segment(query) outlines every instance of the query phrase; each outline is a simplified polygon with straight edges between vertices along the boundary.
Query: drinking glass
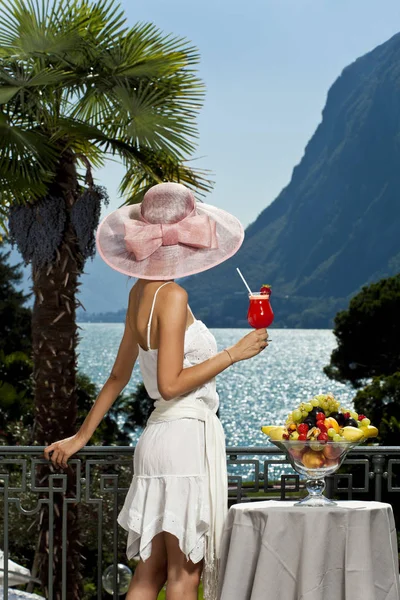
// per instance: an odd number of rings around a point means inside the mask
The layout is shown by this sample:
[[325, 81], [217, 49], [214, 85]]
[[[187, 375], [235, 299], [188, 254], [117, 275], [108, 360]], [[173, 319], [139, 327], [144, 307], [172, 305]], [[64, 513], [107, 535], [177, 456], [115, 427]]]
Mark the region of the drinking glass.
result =
[[247, 315], [247, 319], [250, 326], [256, 329], [265, 328], [269, 327], [272, 323], [274, 319], [274, 314], [270, 302], [270, 294], [262, 294], [258, 292], [252, 292], [249, 296], [249, 306]]

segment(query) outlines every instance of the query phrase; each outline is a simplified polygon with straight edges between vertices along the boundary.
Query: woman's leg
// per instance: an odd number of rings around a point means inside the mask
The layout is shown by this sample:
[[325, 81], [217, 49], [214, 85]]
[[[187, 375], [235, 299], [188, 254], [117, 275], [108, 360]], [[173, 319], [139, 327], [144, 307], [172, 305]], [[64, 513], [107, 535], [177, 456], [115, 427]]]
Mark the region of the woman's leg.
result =
[[164, 531], [154, 536], [152, 543], [152, 550], [149, 558], [145, 562], [141, 560], [136, 568], [126, 596], [126, 600], [156, 600], [160, 591], [165, 584], [167, 577], [167, 552], [164, 537]]
[[167, 588], [166, 600], [198, 600], [198, 591], [203, 565], [203, 560], [195, 564], [191, 561], [187, 561], [185, 554], [180, 550], [178, 540], [175, 536], [169, 533], [165, 533], [165, 543], [167, 551], [168, 563]]

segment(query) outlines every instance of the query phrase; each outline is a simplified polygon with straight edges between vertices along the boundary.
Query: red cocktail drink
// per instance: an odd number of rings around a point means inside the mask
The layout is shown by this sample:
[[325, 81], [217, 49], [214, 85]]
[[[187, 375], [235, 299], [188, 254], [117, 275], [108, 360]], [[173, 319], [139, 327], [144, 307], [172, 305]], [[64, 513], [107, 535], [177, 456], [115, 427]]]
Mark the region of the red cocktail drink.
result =
[[262, 293], [257, 293], [249, 294], [249, 306], [247, 316], [248, 324], [256, 329], [265, 328], [269, 327], [272, 323], [274, 319], [274, 316], [270, 302], [270, 293]]

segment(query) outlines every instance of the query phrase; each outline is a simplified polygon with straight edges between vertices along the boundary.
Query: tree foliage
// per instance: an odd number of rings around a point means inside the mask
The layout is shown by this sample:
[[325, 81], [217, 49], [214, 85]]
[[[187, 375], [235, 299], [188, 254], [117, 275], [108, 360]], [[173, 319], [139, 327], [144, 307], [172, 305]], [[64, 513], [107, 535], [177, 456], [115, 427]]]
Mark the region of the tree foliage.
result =
[[5, 251], [3, 244], [0, 244], [0, 320], [1, 324], [0, 329], [0, 350], [6, 354], [10, 354], [17, 351], [29, 353], [31, 349], [30, 322], [31, 318], [31, 310], [26, 307], [25, 303], [28, 299], [30, 295], [25, 295], [15, 287], [21, 283], [23, 275], [20, 269], [20, 265], [12, 266], [9, 263], [10, 252]]
[[347, 310], [339, 312], [335, 319], [335, 327], [334, 331], [338, 344], [337, 348], [333, 350], [330, 363], [324, 370], [329, 377], [344, 382], [351, 382], [355, 388], [366, 386], [358, 391], [354, 399], [355, 410], [359, 413], [365, 413], [379, 428], [379, 441], [385, 445], [400, 445], [400, 321], [398, 314], [400, 303], [400, 274], [364, 287], [351, 301]]
[[393, 374], [399, 370], [400, 360], [400, 320], [399, 316], [400, 296], [400, 274], [379, 281], [363, 288], [351, 301], [347, 310], [339, 312], [335, 319], [334, 333], [336, 337], [338, 346], [333, 350], [330, 363], [323, 371], [331, 378], [343, 382], [351, 382], [354, 387], [360, 387], [365, 379], [381, 375], [388, 376]]
[[379, 441], [384, 445], [400, 445], [400, 371], [392, 375], [375, 377], [369, 385], [358, 391], [354, 400], [354, 405], [357, 412], [367, 414], [373, 423], [379, 424]]

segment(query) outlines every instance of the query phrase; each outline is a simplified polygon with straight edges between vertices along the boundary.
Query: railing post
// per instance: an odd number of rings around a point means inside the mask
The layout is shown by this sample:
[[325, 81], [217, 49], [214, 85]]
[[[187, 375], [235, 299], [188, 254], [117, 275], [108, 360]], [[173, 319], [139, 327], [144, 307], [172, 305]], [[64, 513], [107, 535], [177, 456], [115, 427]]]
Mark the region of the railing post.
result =
[[9, 479], [9, 475], [5, 474], [0, 474], [0, 478], [4, 483], [4, 487], [1, 488], [4, 490], [4, 531], [3, 546], [4, 550], [3, 557], [3, 568], [4, 572], [3, 583], [3, 589], [5, 593], [4, 599], [8, 600], [8, 591], [9, 569], [8, 565], [9, 555], [9, 514], [8, 510], [9, 506], [8, 498]]
[[384, 455], [374, 455], [372, 458], [374, 476], [375, 478], [375, 500], [380, 502], [382, 497], [382, 479], [384, 471], [385, 459]]
[[327, 476], [325, 479], [326, 486], [325, 490], [325, 494], [328, 498], [332, 499], [334, 494], [334, 480], [332, 476]]

